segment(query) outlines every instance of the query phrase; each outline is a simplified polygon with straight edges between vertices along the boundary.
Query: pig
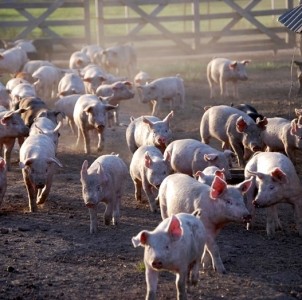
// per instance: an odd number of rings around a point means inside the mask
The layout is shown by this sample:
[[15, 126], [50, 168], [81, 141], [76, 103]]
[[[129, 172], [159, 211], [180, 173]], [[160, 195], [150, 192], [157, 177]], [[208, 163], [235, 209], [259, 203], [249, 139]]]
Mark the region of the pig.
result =
[[14, 88], [15, 87], [21, 83], [29, 83], [27, 84], [31, 83], [26, 80], [22, 78], [12, 78], [7, 81], [6, 86], [5, 86], [9, 93], [11, 93], [11, 92]]
[[294, 166], [291, 160], [284, 154], [276, 152], [258, 152], [250, 159], [245, 168], [244, 174], [247, 179], [254, 179], [253, 187], [247, 194], [247, 205], [253, 216], [255, 212], [254, 208], [262, 208], [266, 207], [268, 211], [266, 229], [268, 235], [274, 235], [277, 228], [282, 227], [278, 217], [277, 208], [277, 203], [288, 203], [292, 205], [294, 209], [294, 213], [296, 222], [296, 226], [300, 236], [302, 236], [302, 201], [301, 197], [302, 189], [301, 183]]
[[229, 149], [231, 146], [237, 157], [239, 166], [244, 167], [245, 163], [253, 152], [262, 151], [266, 148], [262, 137], [267, 124], [267, 119], [257, 120], [257, 124], [245, 113], [235, 108], [223, 105], [211, 107], [204, 113], [201, 120], [200, 129], [201, 138], [202, 142], [208, 144], [211, 137], [213, 137], [222, 142], [222, 150]]
[[77, 147], [81, 144], [80, 141], [82, 136], [84, 140], [84, 150], [86, 154], [90, 154], [90, 142], [89, 131], [95, 129], [98, 134], [98, 145], [97, 147], [98, 151], [102, 151], [104, 144], [103, 146], [105, 140], [104, 135], [106, 123], [106, 112], [113, 109], [117, 107], [112, 105], [104, 104], [99, 100], [97, 96], [93, 95], [85, 94], [80, 97], [75, 104], [73, 118], [74, 116], [74, 121], [78, 129], [77, 140]]
[[162, 120], [153, 116], [142, 116], [135, 119], [131, 116], [130, 121], [131, 121], [126, 130], [126, 139], [129, 150], [133, 153], [137, 150], [137, 148], [143, 145], [153, 145], [159, 148], [163, 152], [168, 144], [172, 141], [172, 132], [170, 128], [170, 122], [173, 115], [173, 110]]
[[22, 114], [22, 119], [23, 119], [26, 126], [31, 127], [32, 123], [33, 123], [35, 118], [40, 116], [41, 117], [43, 116], [49, 118], [53, 123], [57, 124], [59, 116], [61, 113], [58, 111], [48, 109], [46, 103], [39, 98], [37, 97], [28, 97], [21, 100], [18, 105], [18, 108], [22, 108], [27, 110]]
[[22, 171], [24, 182], [27, 190], [29, 202], [29, 212], [37, 212], [37, 205], [43, 204], [47, 199], [50, 192], [55, 171], [55, 166], [63, 167], [60, 161], [55, 157], [56, 150], [55, 146], [51, 138], [43, 134], [29, 136], [24, 142], [20, 148], [20, 152], [19, 156], [20, 160], [19, 165]]
[[161, 183], [165, 177], [169, 175], [170, 171], [169, 164], [169, 156], [164, 157], [162, 153], [159, 149], [154, 146], [140, 146], [134, 153], [130, 165], [130, 174], [134, 184], [135, 190], [135, 197], [138, 202], [142, 201], [141, 189], [143, 189], [148, 199], [149, 205], [152, 212], [157, 212], [155, 200], [156, 193]]
[[137, 86], [137, 88], [142, 96], [141, 101], [143, 103], [147, 103], [152, 102], [153, 106], [151, 115], [154, 115], [158, 116], [159, 112], [161, 111], [161, 107], [164, 100], [169, 100], [170, 104], [170, 109], [177, 108], [184, 108], [185, 102], [185, 90], [183, 80], [179, 75], [174, 77], [164, 77], [154, 80], [148, 84]]
[[83, 76], [83, 81], [85, 86], [85, 90], [87, 94], [96, 94], [96, 91], [99, 86], [107, 79], [107, 75], [106, 74], [99, 66], [89, 64], [85, 69]]
[[14, 74], [20, 71], [25, 63], [29, 60], [28, 59], [25, 51], [18, 47], [13, 47], [13, 48], [3, 51], [5, 52], [0, 53], [0, 74]]
[[12, 99], [11, 104], [11, 109], [17, 109], [18, 105], [20, 101], [21, 100], [28, 97], [34, 97], [36, 96], [36, 92], [35, 88], [32, 84], [28, 83], [20, 83], [14, 87], [10, 94]]
[[104, 67], [107, 72], [111, 72], [113, 68], [116, 72], [116, 74], [120, 75], [122, 69], [126, 70], [128, 78], [133, 78], [135, 71], [136, 71], [137, 57], [135, 49], [129, 45], [118, 45], [120, 46], [115, 46], [107, 48], [100, 53], [99, 55], [95, 55], [95, 60], [100, 66]]
[[[132, 99], [135, 95], [132, 89], [132, 83], [128, 81], [119, 81], [112, 84], [103, 84], [98, 87], [96, 91], [96, 95], [100, 97], [110, 97], [110, 100], [108, 104], [115, 105], [120, 104], [120, 101]], [[109, 115], [110, 126], [108, 127], [111, 127], [112, 119], [114, 116], [114, 123], [117, 127], [121, 125], [119, 119], [119, 105], [116, 110], [112, 111], [113, 112], [113, 116]]]
[[56, 111], [61, 112], [61, 113], [67, 121], [67, 122], [69, 125], [73, 134], [77, 133], [76, 132], [76, 127], [73, 116], [74, 108], [77, 101], [80, 97], [82, 95], [78, 94], [73, 94], [75, 95], [71, 95], [65, 96], [56, 101], [54, 105]]
[[69, 60], [69, 68], [72, 69], [80, 69], [84, 67], [90, 63], [90, 60], [86, 53], [80, 51], [76, 51], [72, 53]]
[[[166, 177], [160, 186], [158, 194], [162, 219], [165, 219], [173, 215], [181, 212], [190, 213], [197, 209], [201, 209], [201, 219], [207, 231], [206, 245], [207, 251], [211, 254], [213, 269], [215, 269], [220, 273], [225, 273], [225, 268], [221, 259], [215, 239], [221, 229], [227, 224], [231, 222], [246, 222], [250, 221], [251, 216], [244, 202], [243, 195], [250, 189], [252, 182], [252, 178], [234, 186], [228, 185], [224, 180], [217, 176], [215, 177], [211, 186], [204, 184], [185, 174], [176, 173]], [[206, 253], [204, 253], [204, 261], [208, 258]]]
[[29, 135], [42, 134], [44, 134], [51, 138], [57, 150], [59, 138], [60, 135], [59, 130], [62, 124], [62, 121], [57, 124], [50, 120], [49, 118], [43, 116], [41, 117], [35, 118], [33, 123], [31, 127], [30, 128]]
[[214, 180], [215, 176], [217, 176], [224, 180], [226, 180], [225, 175], [225, 170], [223, 169], [219, 169], [218, 167], [214, 166], [208, 166], [210, 167], [206, 167], [203, 171], [197, 171], [194, 176], [194, 178], [195, 178], [200, 182], [208, 185], [211, 186]]
[[181, 140], [176, 140], [170, 143], [165, 150], [165, 154], [169, 154], [171, 158], [170, 163], [172, 168], [174, 172], [178, 172], [186, 174], [192, 176], [198, 171], [202, 171], [208, 166], [215, 166], [225, 170], [226, 179], [231, 179], [230, 166], [231, 168], [231, 160], [234, 155], [233, 151], [227, 150], [223, 152], [217, 150], [212, 147], [197, 140], [191, 139], [179, 139]]
[[7, 187], [7, 169], [6, 162], [1, 156], [0, 159], [0, 208], [3, 202], [4, 198], [4, 197], [6, 193]]
[[147, 287], [146, 299], [155, 299], [156, 295], [159, 271], [166, 270], [176, 273], [176, 287], [178, 300], [187, 299], [186, 283], [196, 285], [198, 281], [200, 264], [202, 252], [204, 248], [206, 235], [205, 228], [198, 216], [185, 213], [179, 213], [164, 220], [152, 231], [143, 230], [136, 236], [132, 238], [132, 242], [135, 247], [141, 246], [145, 248], [144, 253], [145, 275]]
[[58, 85], [58, 96], [60, 97], [75, 94], [85, 94], [85, 86], [80, 76], [72, 73], [66, 73], [61, 79]]
[[2, 110], [0, 113], [0, 145], [1, 151], [4, 145], [4, 153], [3, 155], [6, 162], [6, 167], [9, 172], [11, 168], [11, 153], [13, 149], [15, 142], [15, 138], [21, 138], [22, 142], [24, 137], [28, 136], [29, 132], [29, 128], [25, 124], [21, 117], [22, 113], [26, 112], [27, 108], [22, 108], [15, 111]]
[[244, 60], [240, 62], [236, 61], [232, 61], [228, 59], [224, 58], [214, 58], [208, 63], [207, 68], [207, 78], [210, 88], [210, 98], [212, 99], [214, 96], [214, 85], [216, 84], [220, 86], [220, 96], [228, 96], [228, 92], [226, 88], [226, 83], [230, 81], [233, 83], [233, 97], [238, 98], [238, 88], [237, 83], [240, 79], [240, 81], [244, 81], [248, 80], [246, 69], [246, 65], [252, 61], [248, 60]]
[[285, 152], [288, 157], [295, 163], [296, 161], [295, 150], [302, 149], [302, 115], [298, 119], [294, 119], [291, 121], [284, 118], [277, 117], [271, 118], [267, 118], [268, 123], [265, 130], [263, 134], [263, 140], [267, 147], [267, 150], [271, 152], [276, 151], [282, 152], [281, 151]]
[[232, 105], [232, 107], [236, 108], [244, 112], [250, 116], [256, 123], [257, 121], [257, 119], [260, 118], [261, 120], [265, 117], [261, 114], [259, 114], [257, 110], [252, 106], [248, 104], [239, 104], [237, 105]]
[[32, 76], [35, 80], [34, 85], [36, 92], [37, 96], [41, 98], [45, 101], [49, 108], [53, 108], [53, 103], [52, 99], [56, 97], [57, 95], [58, 89], [58, 85], [60, 81], [63, 74], [63, 72], [57, 68], [52, 66], [42, 66], [32, 74]]
[[98, 45], [87, 45], [83, 47], [82, 46], [81, 52], [85, 53], [89, 58], [91, 62], [96, 64], [96, 55], [97, 55], [103, 51], [104, 49]]
[[125, 184], [129, 174], [127, 166], [122, 159], [117, 156], [119, 155], [110, 154], [112, 155], [105, 155], [99, 156], [88, 169], [88, 162], [86, 159], [82, 165], [81, 174], [82, 193], [84, 202], [89, 211], [90, 217], [90, 233], [92, 234], [97, 232], [97, 208], [101, 201], [107, 206], [104, 215], [104, 221], [105, 225], [109, 225], [112, 219], [113, 225], [118, 225], [120, 217], [120, 209], [121, 201], [125, 188]]
[[302, 63], [301, 61], [297, 61], [295, 60], [294, 62], [297, 67], [297, 77], [299, 84], [299, 89], [297, 93], [298, 97], [300, 95], [302, 95]]
[[54, 64], [46, 60], [30, 60], [23, 66], [22, 71], [27, 73], [32, 74], [41, 67], [44, 66], [53, 66], [54, 68]]

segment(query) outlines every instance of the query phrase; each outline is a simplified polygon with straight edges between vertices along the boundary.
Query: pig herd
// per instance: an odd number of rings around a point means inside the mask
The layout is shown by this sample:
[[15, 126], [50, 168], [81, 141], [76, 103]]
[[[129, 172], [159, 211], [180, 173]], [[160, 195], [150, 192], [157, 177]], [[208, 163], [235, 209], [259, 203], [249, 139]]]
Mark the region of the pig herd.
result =
[[[97, 208], [100, 202], [105, 203], [104, 221], [106, 225], [119, 223], [122, 199], [129, 173], [134, 185], [136, 201], [142, 202], [144, 192], [152, 213], [160, 212], [163, 221], [152, 231], [144, 230], [132, 239], [132, 245], [145, 247], [144, 260], [146, 271], [147, 294], [145, 299], [155, 299], [159, 272], [164, 269], [176, 273], [177, 299], [186, 299], [186, 283], [197, 284], [200, 266], [214, 269], [220, 273], [226, 273], [215, 238], [223, 227], [232, 221], [242, 223], [251, 228], [257, 208], [267, 208], [267, 235], [273, 235], [282, 225], [278, 217], [277, 204], [283, 202], [291, 204], [294, 208], [297, 231], [302, 235], [302, 187], [294, 166], [296, 150], [302, 148], [302, 110], [296, 109], [296, 118], [289, 120], [281, 118], [266, 118], [248, 104], [236, 106], [219, 105], [205, 108], [200, 123], [200, 141], [186, 138], [174, 140], [170, 124], [176, 110], [181, 110], [186, 104], [184, 80], [178, 75], [153, 79], [143, 70], [136, 74], [137, 62], [135, 50], [130, 46], [119, 46], [103, 49], [96, 45], [86, 46], [70, 55], [69, 68], [63, 69], [46, 60], [29, 60], [26, 52], [21, 46], [27, 43], [25, 40], [0, 53], [0, 73], [14, 75], [7, 82], [0, 84], [0, 141], [4, 156], [0, 160], [0, 205], [5, 195], [7, 183], [6, 176], [11, 167], [10, 157], [15, 144], [19, 147], [19, 163], [28, 195], [29, 209], [32, 213], [48, 199], [56, 167], [64, 167], [57, 157], [57, 148], [60, 141], [60, 127], [68, 125], [77, 138], [76, 146], [88, 155], [92, 153], [91, 139], [97, 140], [97, 151], [102, 152], [104, 148], [106, 127], [122, 126], [119, 117], [120, 101], [136, 98], [141, 102], [150, 104], [150, 116], [131, 117], [124, 134], [129, 150], [133, 155], [129, 166], [115, 153], [100, 155], [89, 167], [87, 159], [83, 163], [80, 172], [83, 199], [90, 215], [90, 234], [97, 232]], [[249, 59], [240, 62], [222, 58], [215, 58], [209, 62], [206, 72], [210, 89], [210, 98], [215, 97], [215, 85], [219, 85], [221, 98], [228, 95], [227, 83], [233, 83], [233, 97], [238, 97], [237, 80], [248, 80], [246, 69]], [[235, 166], [244, 169], [244, 181], [235, 185], [228, 184]], [[164, 101], [169, 103], [171, 112], [160, 118]], [[221, 151], [209, 145], [211, 137], [221, 142]], [[127, 73], [127, 77], [121, 77], [121, 70]]]

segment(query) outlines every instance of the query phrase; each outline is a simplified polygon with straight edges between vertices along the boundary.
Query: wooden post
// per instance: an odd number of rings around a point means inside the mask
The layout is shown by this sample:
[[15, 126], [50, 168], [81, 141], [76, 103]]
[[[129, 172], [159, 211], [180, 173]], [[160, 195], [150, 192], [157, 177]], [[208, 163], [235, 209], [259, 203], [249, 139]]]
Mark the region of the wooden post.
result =
[[192, 12], [194, 19], [193, 23], [194, 33], [194, 44], [193, 46], [194, 50], [198, 50], [200, 47], [200, 1], [198, 0], [193, 0], [192, 7]]
[[95, 4], [96, 22], [96, 40], [98, 45], [104, 48], [105, 48], [104, 31], [104, 27], [103, 8], [103, 0], [95, 0]]
[[91, 35], [90, 18], [90, 2], [88, 1], [84, 1], [84, 12], [85, 20], [84, 18], [85, 24], [85, 35], [86, 43], [89, 44], [91, 43]]

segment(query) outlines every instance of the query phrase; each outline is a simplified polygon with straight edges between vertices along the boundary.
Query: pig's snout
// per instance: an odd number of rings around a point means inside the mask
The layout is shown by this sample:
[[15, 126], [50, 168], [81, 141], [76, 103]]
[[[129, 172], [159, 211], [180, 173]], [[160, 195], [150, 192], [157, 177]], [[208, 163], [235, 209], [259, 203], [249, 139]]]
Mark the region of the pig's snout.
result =
[[161, 145], [165, 145], [166, 143], [166, 139], [163, 137], [159, 137], [158, 140], [158, 144]]
[[253, 146], [252, 149], [253, 153], [254, 152], [262, 151], [262, 148], [259, 146]]
[[43, 189], [45, 186], [45, 184], [41, 182], [40, 182], [36, 184], [36, 188], [39, 189]]
[[103, 130], [105, 127], [105, 125], [103, 124], [99, 124], [95, 127], [100, 131]]
[[163, 263], [162, 262], [158, 260], [154, 260], [152, 263], [152, 267], [155, 269], [162, 269], [163, 267]]
[[252, 203], [256, 208], [260, 208], [262, 206], [258, 203], [257, 199], [256, 199], [252, 201]]

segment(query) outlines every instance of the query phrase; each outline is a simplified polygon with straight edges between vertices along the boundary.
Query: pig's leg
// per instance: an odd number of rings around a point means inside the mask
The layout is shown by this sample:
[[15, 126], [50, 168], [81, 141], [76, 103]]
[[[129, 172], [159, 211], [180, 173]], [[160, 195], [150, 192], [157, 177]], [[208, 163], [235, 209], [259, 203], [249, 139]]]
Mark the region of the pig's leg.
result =
[[163, 99], [156, 99], [158, 100], [154, 100], [153, 105], [152, 116], [158, 116], [158, 114], [160, 110], [160, 106], [161, 106], [160, 104], [162, 100]]
[[267, 223], [266, 225], [267, 235], [272, 236], [274, 235], [276, 230], [281, 229], [282, 229], [282, 226], [279, 218], [278, 215], [277, 205], [274, 205], [266, 208], [267, 216]]
[[113, 202], [112, 204], [113, 200], [109, 201], [106, 207], [104, 214], [104, 224], [106, 225], [110, 225], [111, 219], [112, 221], [113, 211]]
[[89, 131], [87, 130], [83, 130], [85, 129], [81, 128], [81, 133], [84, 139], [84, 148], [85, 154], [90, 154], [91, 150], [90, 149], [90, 140]]
[[15, 143], [15, 138], [11, 138], [8, 142], [5, 143], [4, 151], [3, 155], [7, 165], [7, 170], [10, 171], [11, 167], [11, 153]]
[[134, 182], [135, 192], [135, 198], [137, 202], [141, 202], [142, 201], [141, 192], [142, 186], [142, 182], [140, 180], [136, 179], [132, 182]]
[[80, 146], [81, 142], [82, 133], [80, 127], [78, 127], [77, 134], [77, 138], [76, 147], [78, 148]]
[[244, 151], [242, 145], [241, 146], [238, 142], [231, 140], [229, 142], [231, 146], [237, 157], [238, 162], [239, 166], [244, 168], [245, 164], [243, 159], [244, 155]]
[[27, 191], [28, 195], [29, 203], [29, 211], [31, 212], [35, 212], [37, 211], [36, 198], [36, 193], [35, 189], [32, 184], [32, 183], [28, 177], [25, 170], [22, 169], [23, 176]]
[[114, 203], [113, 208], [112, 221], [113, 219], [113, 225], [118, 225], [120, 218], [120, 199], [121, 197], [117, 195], [116, 199], [113, 200]]
[[187, 299], [186, 286], [186, 282], [187, 270], [181, 270], [180, 272], [176, 274], [176, 281], [177, 295], [177, 299], [180, 300], [185, 300]]
[[88, 208], [90, 217], [90, 233], [92, 234], [97, 232], [97, 207], [93, 207], [95, 208]]
[[217, 244], [214, 238], [210, 236], [207, 237], [206, 245], [204, 253], [203, 252], [202, 263], [206, 257], [206, 252], [209, 252], [210, 256], [211, 254], [213, 269], [220, 273], [225, 273], [226, 271], [220, 256], [219, 249]]
[[104, 134], [102, 133], [98, 133], [98, 142], [97, 149], [100, 153], [104, 148]]
[[[201, 256], [197, 258], [196, 261], [192, 267], [191, 265], [191, 278], [190, 282], [192, 285], [196, 285], [198, 281], [200, 265], [201, 261]], [[189, 280], [189, 277], [188, 278]]]
[[147, 287], [146, 300], [155, 300], [156, 298], [156, 293], [158, 281], [158, 272], [154, 270], [147, 265], [146, 264], [146, 268], [145, 275]]
[[238, 88], [237, 81], [233, 81], [233, 97], [237, 99], [238, 99]]
[[223, 96], [227, 96], [227, 92], [226, 81], [222, 79], [220, 79], [220, 95]]
[[152, 186], [147, 182], [143, 180], [142, 182], [142, 186], [146, 194], [150, 207], [150, 208], [152, 212], [156, 212], [157, 210], [155, 200], [155, 198], [152, 192], [151, 188]]

